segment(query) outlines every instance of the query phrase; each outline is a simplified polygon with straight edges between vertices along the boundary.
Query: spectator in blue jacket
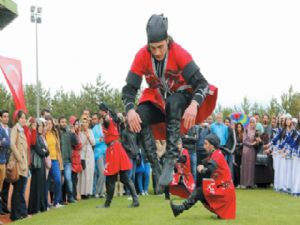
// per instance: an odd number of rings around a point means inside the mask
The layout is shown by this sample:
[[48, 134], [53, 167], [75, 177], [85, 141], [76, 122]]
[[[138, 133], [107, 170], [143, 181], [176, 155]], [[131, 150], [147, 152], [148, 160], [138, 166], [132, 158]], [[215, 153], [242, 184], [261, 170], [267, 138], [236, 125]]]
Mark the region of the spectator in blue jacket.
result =
[[[4, 141], [3, 143], [2, 141], [1, 146], [6, 146], [6, 148], [4, 147], [0, 147], [2, 148], [0, 151], [1, 157], [0, 155], [1, 161], [0, 159], [1, 163], [0, 165], [5, 168], [9, 158], [10, 138], [10, 129], [8, 125], [9, 119], [9, 114], [7, 110], [0, 110], [0, 129], [5, 131], [5, 134], [1, 133], [4, 135], [6, 134], [8, 138], [7, 140], [9, 143], [7, 146]], [[4, 181], [1, 180], [1, 193], [0, 210], [0, 214], [10, 213], [10, 211], [7, 206], [8, 206], [8, 197], [10, 185], [10, 183], [4, 179]], [[0, 139], [3, 140], [3, 139], [4, 138]], [[2, 173], [3, 175], [3, 170]], [[5, 170], [4, 173], [5, 175]]]
[[[8, 128], [7, 124], [9, 119], [9, 116], [8, 112], [9, 111], [3, 110], [1, 111], [0, 112], [0, 123], [1, 121], [0, 128], [0, 192], [2, 192], [2, 189], [5, 178], [6, 170], [7, 157], [10, 146], [9, 128]], [[0, 214], [4, 214], [3, 209], [2, 211], [2, 206], [0, 203]], [[1, 225], [1, 220], [0, 223]]]
[[104, 174], [105, 162], [105, 155], [107, 146], [106, 145], [104, 141], [104, 136], [101, 123], [100, 122], [99, 117], [97, 113], [92, 114], [92, 130], [94, 137], [95, 141], [94, 152], [95, 163], [94, 178], [93, 191], [94, 195], [96, 198], [100, 197], [104, 197], [104, 190], [105, 178]]
[[212, 133], [216, 135], [217, 135], [220, 140], [220, 146], [225, 146], [227, 142], [228, 138], [228, 128], [223, 122], [223, 116], [222, 112], [219, 112], [216, 117], [216, 122], [213, 123], [210, 128], [211, 132]]

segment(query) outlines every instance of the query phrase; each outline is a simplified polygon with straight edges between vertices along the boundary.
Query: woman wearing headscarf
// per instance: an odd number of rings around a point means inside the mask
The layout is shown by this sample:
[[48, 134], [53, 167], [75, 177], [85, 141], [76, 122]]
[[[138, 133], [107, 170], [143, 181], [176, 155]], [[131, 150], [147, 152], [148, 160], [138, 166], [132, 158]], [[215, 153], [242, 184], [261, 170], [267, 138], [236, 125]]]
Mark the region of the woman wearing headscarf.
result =
[[224, 156], [219, 148], [220, 142], [219, 138], [214, 134], [210, 134], [205, 137], [204, 148], [208, 154], [207, 158], [202, 165], [198, 165], [197, 169], [200, 174], [201, 172], [202, 182], [198, 182], [197, 186], [189, 197], [180, 205], [174, 205], [172, 201], [170, 202], [173, 213], [175, 217], [177, 216], [185, 210], [187, 210], [197, 203], [197, 201], [201, 201], [204, 206], [209, 210], [217, 215], [220, 219], [234, 219], [236, 214], [236, 198], [234, 186], [232, 180], [231, 173], [228, 165], [224, 157]]
[[32, 157], [31, 170], [32, 175], [31, 177], [30, 192], [28, 208], [28, 213], [31, 214], [35, 214], [35, 213], [47, 211], [47, 207], [46, 200], [47, 196], [46, 193], [47, 187], [46, 174], [45, 157], [49, 156], [49, 151], [47, 145], [45, 137], [45, 123], [41, 120], [37, 120], [37, 134], [36, 143], [31, 150], [31, 159]]
[[243, 148], [242, 153], [241, 174], [241, 187], [245, 188], [254, 188], [255, 182], [255, 168], [256, 154], [256, 150], [255, 148], [259, 141], [260, 143], [259, 137], [256, 137], [256, 120], [253, 116], [252, 118], [251, 116], [249, 126], [245, 129], [243, 137]]

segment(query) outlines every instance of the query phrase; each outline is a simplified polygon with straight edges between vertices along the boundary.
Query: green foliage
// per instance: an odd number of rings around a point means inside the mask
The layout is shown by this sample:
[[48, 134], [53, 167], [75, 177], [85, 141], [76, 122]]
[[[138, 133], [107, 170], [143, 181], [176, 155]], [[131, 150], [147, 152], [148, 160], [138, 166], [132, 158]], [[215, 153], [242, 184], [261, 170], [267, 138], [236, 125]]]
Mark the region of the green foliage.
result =
[[249, 100], [246, 95], [245, 97], [244, 95], [243, 102], [241, 104], [241, 108], [244, 113], [248, 115], [250, 113], [251, 105]]
[[281, 96], [281, 104], [284, 111], [289, 113], [293, 116], [296, 117], [300, 111], [300, 93], [298, 92], [294, 92], [293, 88], [291, 85], [287, 93], [283, 93]]
[[3, 84], [1, 82], [0, 84], [0, 107], [1, 109], [5, 109], [9, 111], [13, 111], [14, 107], [14, 105], [11, 95], [7, 90]]
[[259, 113], [259, 115], [263, 115], [266, 111], [266, 109], [261, 105], [256, 102], [255, 101], [251, 108], [251, 112], [252, 114], [257, 113]]
[[276, 98], [272, 97], [272, 100], [271, 98], [268, 108], [267, 106], [267, 110], [268, 114], [272, 117], [273, 116], [277, 116], [278, 114], [283, 112], [283, 110], [281, 106], [278, 102]]
[[[36, 85], [30, 84], [26, 84], [24, 88], [24, 95], [26, 103], [27, 111], [28, 111], [28, 115], [35, 116], [36, 116], [37, 112], [37, 96], [37, 92]], [[43, 88], [41, 83], [39, 83], [39, 87], [40, 89], [39, 93], [40, 109], [45, 108], [51, 108], [51, 101], [50, 90], [46, 90]]]
[[[62, 87], [56, 91], [51, 97], [50, 90], [44, 89], [40, 83], [40, 109], [45, 108], [51, 109], [53, 116], [57, 118], [61, 116], [69, 117], [70, 115], [81, 116], [84, 109], [89, 109], [91, 113], [98, 112], [98, 105], [100, 102], [104, 102], [109, 105], [111, 109], [117, 112], [123, 112], [124, 110], [122, 100], [121, 90], [112, 88], [107, 82], [104, 81], [100, 73], [94, 83], [87, 83], [82, 85], [82, 89], [80, 93], [76, 94], [72, 91], [66, 91]], [[249, 115], [257, 112], [261, 115], [267, 111], [270, 116], [285, 112], [289, 112], [292, 116], [296, 117], [300, 111], [300, 93], [294, 91], [292, 85], [287, 92], [281, 95], [281, 103], [273, 97], [270, 101], [269, 105], [264, 107], [255, 101], [252, 105], [246, 95], [239, 107], [237, 104], [232, 107], [224, 107], [219, 103], [216, 107], [214, 113], [223, 112], [224, 117], [229, 115], [233, 112], [243, 112]], [[29, 84], [24, 86], [24, 94], [29, 115], [36, 116], [36, 85]], [[14, 105], [10, 93], [4, 85], [0, 83], [0, 109], [9, 109], [11, 116], [14, 109]], [[139, 90], [136, 102], [141, 93]]]

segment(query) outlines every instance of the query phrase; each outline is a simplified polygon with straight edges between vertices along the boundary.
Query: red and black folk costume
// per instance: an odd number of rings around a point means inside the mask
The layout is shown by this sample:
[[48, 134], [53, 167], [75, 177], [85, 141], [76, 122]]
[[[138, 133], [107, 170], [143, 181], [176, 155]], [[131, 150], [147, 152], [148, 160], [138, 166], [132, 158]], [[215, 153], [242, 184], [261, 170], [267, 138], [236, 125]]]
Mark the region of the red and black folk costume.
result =
[[[166, 158], [164, 164], [162, 175], [159, 180], [159, 184], [164, 186], [168, 185], [172, 178], [171, 172], [179, 155], [176, 144], [180, 136], [181, 123], [184, 112], [193, 99], [199, 104], [198, 113], [196, 119], [196, 123], [203, 121], [207, 116], [211, 114], [215, 106], [217, 97], [217, 88], [209, 84], [200, 72], [199, 68], [193, 60], [191, 55], [177, 43], [169, 38], [168, 50], [163, 60], [159, 61], [155, 59], [147, 45], [140, 49], [136, 55], [126, 79], [126, 84], [123, 88], [122, 95], [126, 113], [135, 107], [134, 103], [137, 92], [140, 88], [144, 75], [149, 86], [144, 90], [139, 101], [137, 111], [142, 121], [142, 129], [140, 133], [142, 143], [152, 167], [154, 173], [160, 174], [161, 170], [158, 163], [156, 153], [156, 148], [153, 135], [149, 126], [154, 126], [154, 132], [155, 136], [160, 137], [166, 136], [167, 143]], [[167, 19], [161, 15], [153, 15], [149, 20], [147, 26], [148, 43], [153, 43], [168, 39], [167, 28]], [[155, 129], [155, 125], [159, 125], [159, 129]]]
[[[216, 148], [209, 156], [204, 164], [204, 168], [201, 172], [203, 178], [202, 183], [197, 187], [194, 190], [187, 200], [186, 200], [180, 205], [174, 205], [171, 201], [171, 205], [173, 212], [174, 216], [176, 216], [192, 207], [198, 200], [201, 201], [206, 208], [217, 215], [222, 219], [234, 219], [236, 215], [236, 198], [234, 185], [232, 179], [230, 170], [226, 161], [220, 149], [217, 149], [217, 144], [216, 144]], [[217, 136], [213, 134], [209, 134], [205, 139], [213, 145], [214, 143], [219, 143], [219, 140]]]
[[106, 190], [107, 194], [105, 203], [103, 207], [106, 208], [110, 207], [111, 202], [113, 198], [115, 187], [115, 183], [117, 180], [117, 175], [120, 174], [120, 178], [121, 182], [129, 188], [131, 195], [133, 199], [132, 207], [136, 207], [140, 205], [139, 204], [138, 197], [134, 185], [132, 181], [128, 176], [128, 171], [133, 167], [122, 145], [119, 141], [120, 135], [119, 137], [119, 132], [117, 128], [118, 127], [116, 123], [109, 114], [109, 110], [107, 106], [102, 102], [99, 106], [100, 110], [107, 112], [107, 114], [104, 119], [103, 126], [104, 140], [107, 145], [106, 156], [106, 160], [104, 173], [106, 176]]
[[190, 157], [188, 152], [186, 149], [182, 149], [181, 153], [175, 167], [176, 167], [176, 173], [174, 173], [173, 178], [170, 184], [169, 185], [169, 191], [171, 194], [179, 196], [183, 198], [188, 198], [190, 194], [191, 194], [195, 187], [195, 182], [192, 173], [191, 174]]

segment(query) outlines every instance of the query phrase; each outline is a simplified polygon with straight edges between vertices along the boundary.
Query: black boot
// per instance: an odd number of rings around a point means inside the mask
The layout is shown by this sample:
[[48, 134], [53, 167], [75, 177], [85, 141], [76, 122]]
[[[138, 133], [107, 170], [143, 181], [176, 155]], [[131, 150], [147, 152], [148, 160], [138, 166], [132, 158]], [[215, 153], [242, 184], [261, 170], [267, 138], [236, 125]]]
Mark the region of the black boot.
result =
[[172, 181], [174, 168], [178, 157], [179, 155], [178, 147], [177, 147], [179, 139], [180, 139], [180, 129], [181, 121], [177, 119], [171, 119], [167, 121], [167, 136], [166, 157], [163, 166], [162, 173], [159, 179], [159, 185], [164, 186], [166, 186]]
[[176, 217], [180, 214], [185, 210], [187, 210], [193, 206], [196, 202], [196, 200], [189, 198], [188, 199], [184, 201], [181, 205], [177, 205], [173, 204], [172, 200], [170, 201], [170, 205], [174, 216]]
[[133, 208], [141, 206], [140, 205], [139, 201], [137, 196], [133, 198], [133, 202], [132, 203], [129, 207], [129, 208]]
[[[101, 207], [102, 208], [109, 208], [111, 203], [111, 200], [110, 202], [107, 198], [105, 202]], [[99, 208], [99, 207], [98, 206], [98, 208]]]
[[156, 152], [157, 150], [155, 142], [153, 135], [152, 130], [149, 126], [144, 126], [146, 127], [143, 127], [140, 133], [140, 138], [142, 146], [145, 151], [147, 158], [151, 164], [152, 172], [153, 173], [156, 180], [156, 184], [158, 184], [158, 181], [161, 174], [161, 166], [158, 159]]
[[172, 199], [170, 202], [170, 206], [172, 210], [174, 217], [176, 217], [184, 211], [185, 209], [184, 205], [174, 205]]
[[163, 168], [158, 184], [163, 187], [163, 192], [164, 190], [164, 188], [172, 181], [173, 177], [174, 168], [177, 160], [173, 159], [166, 158], [164, 161]]
[[113, 196], [114, 192], [114, 188], [113, 190], [107, 190], [107, 192], [106, 199], [104, 204], [99, 206], [96, 206], [96, 208], [109, 208], [112, 201]]
[[136, 190], [132, 181], [130, 180], [128, 183], [128, 187], [129, 189], [133, 200], [132, 203], [129, 207], [130, 208], [139, 207], [140, 203], [139, 205], [138, 194], [137, 196]]

